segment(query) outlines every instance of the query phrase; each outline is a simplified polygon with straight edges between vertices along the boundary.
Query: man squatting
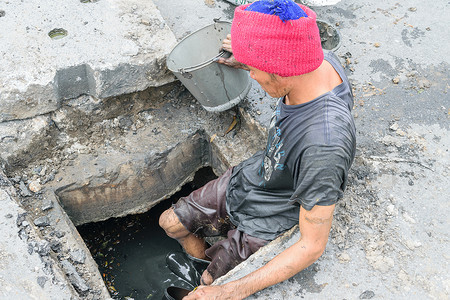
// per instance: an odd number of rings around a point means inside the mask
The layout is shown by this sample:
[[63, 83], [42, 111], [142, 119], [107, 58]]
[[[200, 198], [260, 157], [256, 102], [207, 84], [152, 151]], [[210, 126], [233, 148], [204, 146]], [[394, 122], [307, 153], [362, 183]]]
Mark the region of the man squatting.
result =
[[[178, 240], [187, 253], [195, 257], [212, 261], [201, 277], [203, 284], [183, 299], [242, 299], [258, 291], [287, 279], [309, 266], [320, 257], [326, 246], [331, 226], [335, 204], [342, 197], [347, 181], [347, 175], [355, 154], [355, 128], [351, 110], [353, 106], [353, 98], [350, 84], [336, 56], [331, 52], [324, 54], [316, 21], [316, 14], [309, 8], [289, 0], [262, 0], [236, 8], [230, 34], [223, 44], [223, 48], [233, 53], [234, 57], [219, 60], [220, 63], [249, 70], [251, 75], [271, 97], [279, 98], [269, 129], [266, 149], [225, 172], [222, 176], [180, 200], [160, 216], [160, 224], [169, 236]], [[264, 266], [242, 278], [219, 286], [209, 286], [213, 281], [226, 273], [261, 247], [295, 225], [299, 224], [301, 237], [295, 244], [283, 251]], [[220, 235], [228, 237], [208, 248], [203, 237]]]

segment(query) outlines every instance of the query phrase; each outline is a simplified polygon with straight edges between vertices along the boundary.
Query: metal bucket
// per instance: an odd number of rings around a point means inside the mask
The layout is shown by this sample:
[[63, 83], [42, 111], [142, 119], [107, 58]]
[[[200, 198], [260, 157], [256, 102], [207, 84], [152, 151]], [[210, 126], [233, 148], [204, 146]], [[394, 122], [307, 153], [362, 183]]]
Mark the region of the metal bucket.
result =
[[220, 56], [230, 55], [228, 53], [220, 50], [222, 42], [231, 31], [231, 23], [224, 21], [215, 21], [214, 24], [209, 25], [189, 35], [177, 44], [168, 56], [167, 61], [167, 66], [207, 111], [214, 112], [218, 112], [227, 110], [239, 103], [247, 94], [251, 85], [248, 74], [245, 70], [233, 68], [214, 62]]

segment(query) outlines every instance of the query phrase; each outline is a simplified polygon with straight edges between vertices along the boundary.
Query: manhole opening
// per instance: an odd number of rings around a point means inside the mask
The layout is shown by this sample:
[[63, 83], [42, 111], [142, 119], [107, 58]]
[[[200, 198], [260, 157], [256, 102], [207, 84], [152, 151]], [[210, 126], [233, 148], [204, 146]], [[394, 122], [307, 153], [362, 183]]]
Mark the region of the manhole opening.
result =
[[189, 288], [186, 284], [179, 280], [166, 266], [165, 257], [167, 253], [181, 250], [180, 245], [174, 240], [166, 236], [163, 230], [159, 227], [158, 222], [160, 214], [174, 203], [181, 197], [186, 196], [192, 191], [202, 186], [217, 177], [209, 166], [198, 170], [193, 180], [182, 187], [181, 190], [168, 199], [158, 204], [146, 213], [118, 218], [113, 218], [106, 221], [84, 224], [77, 228], [98, 265], [100, 273], [113, 299], [162, 299], [165, 287], [174, 285]]

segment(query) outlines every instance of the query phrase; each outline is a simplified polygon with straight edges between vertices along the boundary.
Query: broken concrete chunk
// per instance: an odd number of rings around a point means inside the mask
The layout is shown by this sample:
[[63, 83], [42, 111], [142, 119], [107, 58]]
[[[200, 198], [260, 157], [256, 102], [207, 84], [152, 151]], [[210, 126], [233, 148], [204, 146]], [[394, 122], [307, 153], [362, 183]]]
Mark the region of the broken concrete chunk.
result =
[[43, 203], [41, 207], [42, 210], [45, 211], [52, 209], [54, 207], [52, 201], [47, 199], [44, 199]]
[[44, 240], [39, 242], [34, 241], [29, 243], [28, 246], [28, 252], [30, 255], [34, 252], [39, 254], [41, 256], [47, 256], [50, 252], [50, 243], [47, 241]]
[[53, 181], [55, 177], [55, 173], [51, 172], [53, 173], [48, 174], [50, 175], [45, 176], [44, 180], [43, 178], [42, 184], [44, 184], [50, 181]]
[[11, 184], [9, 180], [5, 177], [2, 176], [2, 174], [0, 174], [0, 186], [10, 186]]
[[74, 286], [76, 290], [83, 293], [88, 291], [89, 289], [84, 279], [80, 276], [76, 270], [76, 269], [68, 260], [65, 260], [61, 261], [61, 264], [72, 285]]
[[56, 231], [55, 233], [56, 237], [61, 238], [65, 236], [65, 232], [60, 231]]
[[49, 255], [51, 247], [50, 248], [50, 243], [47, 241], [43, 240], [38, 243], [37, 244], [35, 248], [36, 252], [41, 256], [45, 256]]
[[48, 217], [47, 216], [44, 216], [40, 217], [34, 220], [34, 224], [39, 227], [45, 227], [50, 225], [50, 221]]
[[43, 168], [42, 166], [38, 166], [34, 168], [33, 167], [32, 173], [35, 175], [39, 174], [42, 170]]
[[386, 214], [389, 215], [394, 216], [398, 215], [398, 211], [393, 204], [391, 204], [386, 207]]
[[61, 243], [56, 241], [52, 241], [51, 243], [50, 241], [50, 247], [53, 251], [57, 253], [61, 251], [62, 247], [62, 244]]
[[37, 283], [42, 287], [40, 288], [44, 288], [45, 284], [47, 280], [48, 279], [44, 276], [39, 276], [37, 279]]
[[42, 167], [41, 171], [39, 173], [40, 176], [45, 176], [47, 171], [47, 166], [43, 166], [45, 167]]
[[374, 297], [375, 295], [375, 293], [374, 292], [370, 290], [367, 290], [363, 292], [359, 297], [359, 299], [370, 299]]
[[42, 270], [43, 270], [44, 274], [51, 276], [53, 276], [54, 275], [52, 267], [53, 266], [53, 262], [50, 260], [48, 260], [44, 262], [44, 266]]
[[418, 78], [417, 81], [417, 85], [419, 89], [421, 89], [430, 88], [432, 84], [432, 82], [426, 78]]
[[31, 254], [33, 253], [35, 246], [35, 242], [31, 243], [29, 243], [27, 249], [28, 254], [32, 255]]
[[422, 243], [418, 241], [409, 240], [405, 240], [407, 241], [404, 241], [404, 245], [411, 250], [415, 250], [413, 249], [418, 248], [422, 246]]
[[399, 129], [399, 125], [396, 123], [392, 124], [389, 128], [391, 129], [389, 130], [395, 131]]
[[25, 220], [27, 213], [22, 213], [18, 214], [16, 221], [17, 228], [18, 227], [20, 227]]
[[406, 219], [404, 220], [410, 223], [414, 224], [417, 222], [406, 212], [404, 212], [403, 214], [403, 218]]
[[23, 181], [21, 181], [19, 185], [20, 193], [21, 196], [26, 197], [32, 196], [31, 192], [29, 190]]
[[15, 183], [19, 183], [21, 179], [22, 178], [18, 175], [17, 175], [12, 178], [10, 179]]
[[70, 257], [74, 263], [84, 264], [86, 257], [86, 253], [81, 249], [76, 249], [78, 250], [70, 251], [69, 253]]
[[26, 241], [28, 240], [28, 235], [24, 228], [20, 229], [18, 234], [21, 240]]

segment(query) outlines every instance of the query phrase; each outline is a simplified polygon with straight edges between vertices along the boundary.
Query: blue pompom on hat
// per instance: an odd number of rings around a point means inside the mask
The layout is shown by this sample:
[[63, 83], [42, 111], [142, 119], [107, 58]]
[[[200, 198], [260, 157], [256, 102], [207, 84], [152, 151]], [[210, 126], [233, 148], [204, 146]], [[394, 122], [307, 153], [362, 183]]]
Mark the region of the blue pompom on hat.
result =
[[244, 10], [248, 11], [252, 11], [270, 15], [276, 15], [284, 22], [291, 20], [295, 20], [299, 19], [303, 17], [308, 17], [308, 16], [301, 7], [291, 0], [262, 0], [254, 2]]

